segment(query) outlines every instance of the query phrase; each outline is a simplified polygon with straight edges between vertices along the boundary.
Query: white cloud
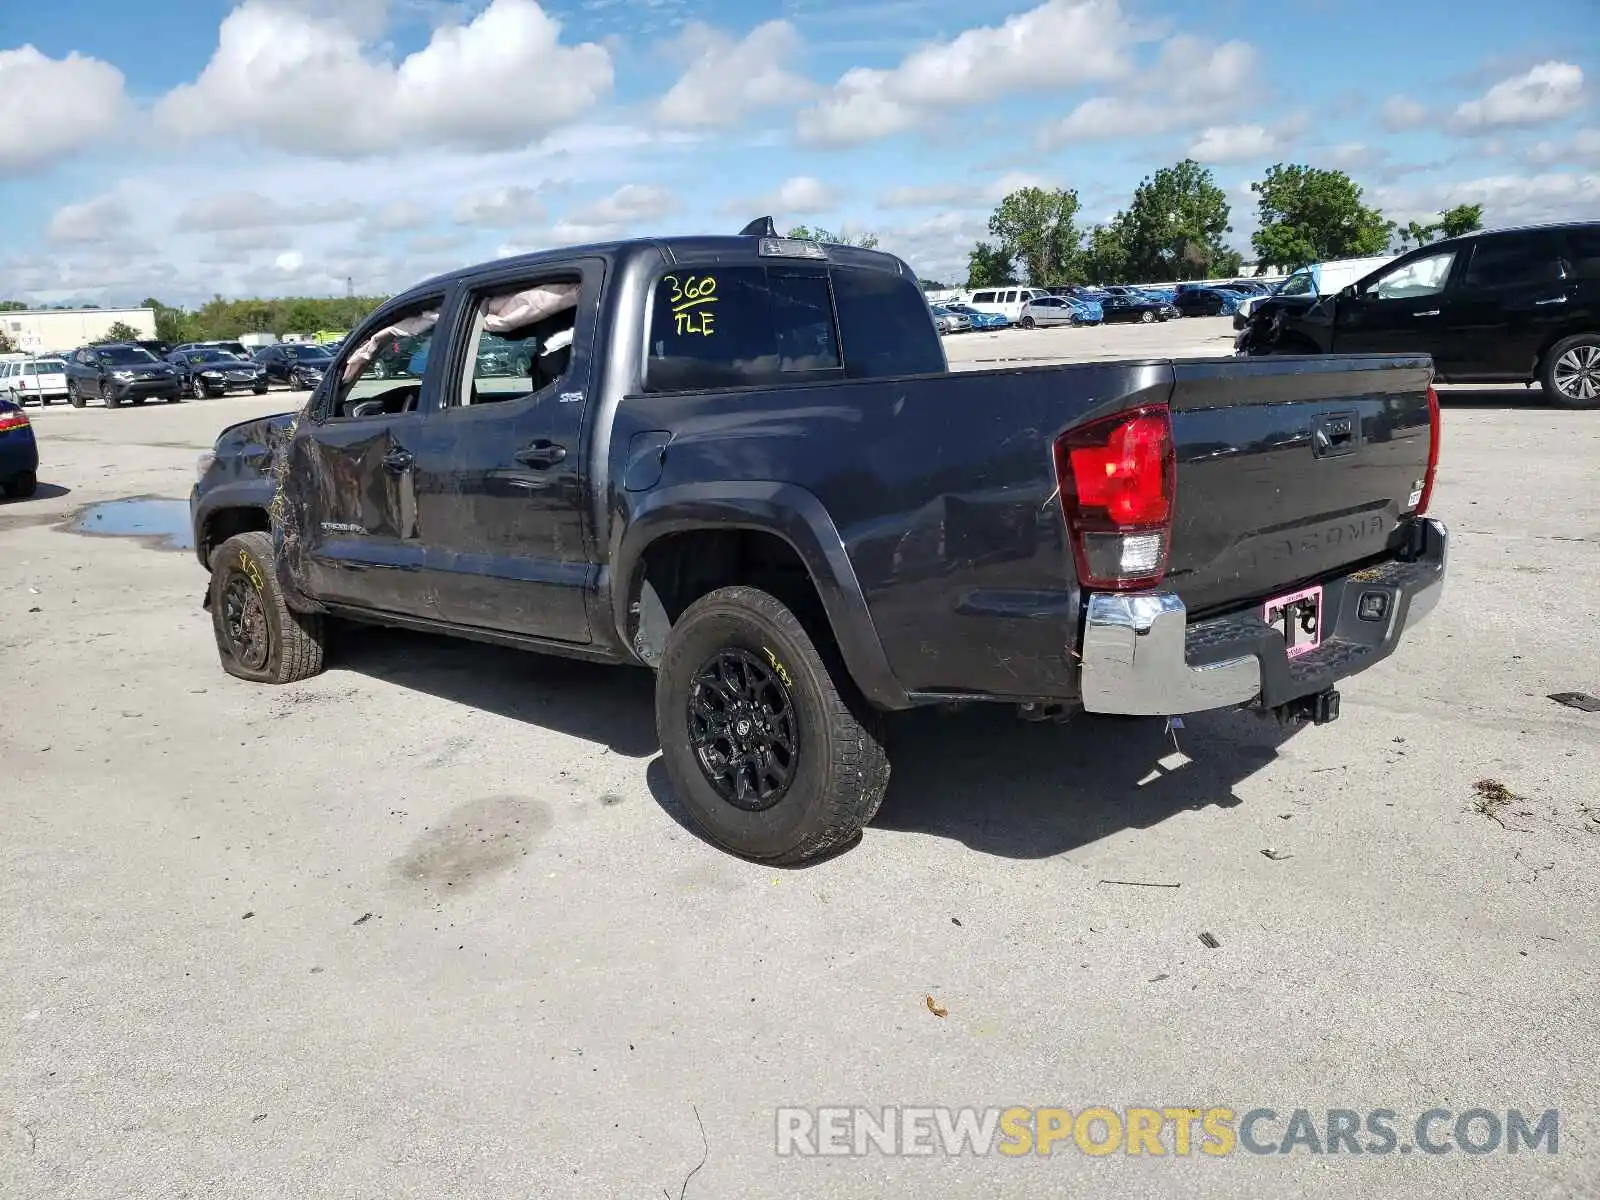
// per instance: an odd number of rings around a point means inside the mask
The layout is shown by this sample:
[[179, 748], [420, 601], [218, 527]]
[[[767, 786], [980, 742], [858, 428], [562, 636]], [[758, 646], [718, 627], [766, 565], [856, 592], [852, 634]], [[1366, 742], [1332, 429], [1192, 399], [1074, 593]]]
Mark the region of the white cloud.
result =
[[1463, 103], [1455, 110], [1454, 123], [1457, 128], [1469, 132], [1506, 127], [1536, 125], [1556, 120], [1577, 110], [1583, 102], [1583, 72], [1577, 65], [1556, 61], [1549, 61], [1535, 66], [1526, 72], [1495, 84], [1481, 98]]
[[1390, 219], [1402, 221], [1435, 219], [1438, 213], [1461, 204], [1483, 204], [1485, 225], [1491, 228], [1532, 222], [1593, 218], [1595, 195], [1600, 195], [1600, 173], [1553, 172], [1529, 176], [1506, 174], [1461, 181], [1414, 186], [1397, 186], [1374, 188], [1371, 199]]
[[933, 111], [992, 101], [1006, 94], [1058, 90], [1121, 77], [1130, 70], [1126, 49], [1140, 37], [1114, 0], [1048, 0], [1037, 7], [1009, 18], [1001, 25], [968, 29], [949, 42], [928, 44], [912, 52], [891, 70], [858, 67], [845, 72], [825, 97], [799, 114], [798, 129], [803, 141], [826, 145], [847, 145], [868, 141], [916, 127]]
[[786, 180], [770, 193], [747, 199], [734, 200], [725, 206], [725, 210], [743, 212], [759, 209], [783, 214], [808, 215], [829, 211], [839, 203], [840, 191], [811, 176], [795, 176]]
[[1393, 132], [1400, 132], [1421, 127], [1429, 123], [1431, 118], [1427, 108], [1411, 98], [1401, 95], [1395, 95], [1386, 100], [1381, 111], [1381, 120], [1385, 128]]
[[739, 41], [697, 21], [684, 29], [676, 48], [687, 63], [683, 75], [655, 106], [655, 117], [664, 125], [682, 128], [728, 126], [743, 120], [754, 109], [799, 102], [812, 93], [811, 84], [789, 66], [800, 55], [801, 39], [794, 27], [785, 20], [764, 22]]
[[1281, 149], [1284, 140], [1280, 134], [1258, 124], [1207, 127], [1188, 149], [1189, 156], [1203, 163], [1228, 163], [1266, 158]]
[[[1239, 40], [1216, 45], [1190, 35], [1178, 35], [1167, 40], [1154, 66], [1116, 95], [1093, 97], [1081, 103], [1066, 116], [1041, 128], [1038, 139], [1042, 148], [1052, 148], [1075, 142], [1146, 136], [1223, 120], [1237, 110], [1242, 99], [1258, 94], [1254, 84], [1259, 74], [1256, 48]], [[1151, 101], [1147, 77], [1162, 81], [1159, 98]]]
[[571, 211], [550, 230], [551, 243], [556, 245], [607, 240], [638, 232], [641, 224], [653, 222], [678, 211], [682, 206], [678, 197], [668, 189], [654, 185], [628, 184], [587, 206]]
[[1538, 164], [1566, 162], [1600, 166], [1600, 128], [1584, 128], [1576, 131], [1568, 138], [1558, 141], [1544, 140], [1528, 149], [1525, 156], [1528, 161]]
[[46, 235], [50, 242], [57, 244], [86, 244], [114, 242], [129, 232], [132, 221], [131, 209], [123, 196], [116, 193], [109, 193], [90, 200], [64, 206], [55, 212], [47, 227]]
[[538, 189], [520, 186], [504, 186], [466, 195], [460, 199], [454, 209], [454, 220], [460, 224], [477, 225], [490, 228], [510, 228], [529, 225], [545, 219], [546, 211], [540, 197]]
[[909, 186], [890, 189], [876, 197], [876, 206], [881, 209], [932, 207], [955, 209], [995, 205], [1008, 194], [1025, 187], [1047, 187], [1055, 186], [1042, 177], [1013, 171], [986, 184], [947, 184], [924, 186]]
[[432, 209], [413, 200], [402, 198], [387, 205], [375, 214], [372, 219], [374, 225], [381, 230], [393, 232], [420, 228], [432, 222], [435, 214]]
[[259, 192], [237, 191], [200, 198], [189, 203], [178, 216], [177, 228], [182, 231], [219, 231], [273, 228], [289, 225], [305, 225], [335, 223], [352, 220], [362, 213], [360, 206], [348, 201], [313, 202], [299, 205], [286, 205]]
[[0, 169], [18, 171], [41, 166], [63, 152], [75, 150], [108, 132], [122, 116], [125, 103], [123, 74], [108, 63], [72, 52], [65, 59], [51, 59], [30, 44], [0, 52]]
[[896, 254], [910, 265], [920, 278], [931, 278], [946, 282], [965, 282], [968, 270], [968, 254], [975, 243], [988, 237], [986, 215], [968, 212], [950, 212], [906, 226], [886, 229], [880, 232], [880, 249]]
[[194, 137], [251, 130], [263, 140], [298, 152], [351, 157], [430, 145], [475, 150], [502, 149], [530, 144], [586, 111], [611, 91], [613, 73], [610, 54], [597, 44], [561, 45], [559, 24], [533, 0], [494, 0], [468, 24], [436, 28], [427, 46], [394, 64], [341, 22], [278, 6], [270, 0], [247, 0], [222, 22], [216, 53], [197, 80], [169, 92], [155, 107], [157, 126], [176, 136]]

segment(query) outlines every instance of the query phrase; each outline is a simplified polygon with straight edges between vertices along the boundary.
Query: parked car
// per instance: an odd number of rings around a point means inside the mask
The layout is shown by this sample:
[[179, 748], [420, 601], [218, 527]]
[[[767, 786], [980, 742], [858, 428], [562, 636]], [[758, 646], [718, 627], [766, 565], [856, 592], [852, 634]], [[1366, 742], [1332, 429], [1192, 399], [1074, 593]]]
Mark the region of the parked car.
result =
[[258, 351], [255, 360], [264, 370], [268, 381], [284, 384], [292, 388], [309, 390], [319, 384], [334, 355], [325, 347], [314, 343], [283, 343], [265, 347]]
[[[946, 335], [969, 331], [973, 327], [971, 319], [964, 314], [955, 312], [943, 305], [933, 305], [931, 310], [937, 332], [941, 335]], [[1002, 324], [1006, 323], [1001, 317]]]
[[1004, 316], [1008, 324], [1015, 324], [1019, 322], [1023, 305], [1036, 296], [1048, 294], [1043, 290], [1021, 287], [1005, 287], [1001, 288], [973, 290], [960, 301], [980, 311]]
[[[655, 671], [655, 718], [669, 788], [708, 839], [755, 860], [795, 863], [851, 843], [882, 802], [889, 776], [881, 713], [921, 705], [1001, 701], [1036, 719], [1076, 711], [1166, 716], [1243, 705], [1290, 723], [1335, 719], [1338, 681], [1384, 659], [1440, 596], [1447, 532], [1428, 516], [1440, 424], [1426, 358], [1402, 355], [1314, 358], [1292, 368], [1235, 358], [1109, 362], [950, 372], [914, 271], [890, 254], [766, 235], [640, 239], [502, 259], [425, 281], [387, 302], [360, 325], [303, 409], [225, 428], [203, 463], [190, 505], [222, 669], [242, 679], [284, 684], [319, 672], [332, 617], [362, 620]], [[539, 349], [532, 380], [485, 381], [472, 378], [481, 330]], [[438, 349], [422, 379], [378, 379], [368, 368], [397, 335]]]
[[0, 364], [0, 397], [20, 406], [32, 399], [42, 406], [47, 406], [54, 400], [67, 398], [66, 365], [60, 357], [26, 357]]
[[214, 340], [183, 343], [173, 348], [169, 353], [209, 349], [216, 349], [225, 351], [241, 359], [253, 359], [252, 350], [237, 340]]
[[1130, 290], [1109, 294], [1102, 304], [1103, 316], [1106, 323], [1136, 321], [1146, 323], [1169, 320], [1177, 311], [1175, 307], [1164, 300], [1144, 296]]
[[1177, 288], [1173, 304], [1184, 317], [1230, 315], [1237, 311], [1242, 295], [1225, 288], [1184, 284]]
[[1000, 313], [981, 311], [963, 302], [949, 302], [941, 306], [948, 311], [967, 318], [972, 328], [978, 330], [1005, 328], [1009, 325], [1008, 320]]
[[1540, 383], [1549, 401], [1570, 408], [1600, 407], [1600, 221], [1479, 232], [1417, 248], [1343, 288], [1337, 295], [1318, 298], [1275, 297], [1259, 306], [1235, 347], [1245, 355], [1345, 353], [1430, 354], [1440, 381], [1466, 383]]
[[1018, 324], [1024, 329], [1055, 325], [1075, 325], [1083, 323], [1078, 306], [1069, 298], [1042, 294], [1031, 299], [1022, 307]]
[[1278, 285], [1264, 294], [1243, 298], [1233, 321], [1235, 330], [1244, 329], [1256, 308], [1271, 296], [1314, 298], [1321, 295], [1331, 295], [1395, 259], [1394, 254], [1314, 263], [1298, 269]]
[[248, 357], [242, 357], [214, 347], [198, 347], [171, 353], [168, 360], [172, 365], [183, 389], [195, 399], [215, 398], [233, 392], [249, 391], [259, 395], [268, 391], [267, 373], [262, 366]]
[[171, 365], [161, 361], [139, 346], [126, 343], [103, 343], [80, 348], [65, 359], [67, 396], [72, 407], [83, 408], [89, 399], [101, 399], [107, 408], [116, 408], [125, 402], [140, 406], [149, 398], [177, 402], [183, 397], [181, 385]]
[[31, 423], [19, 404], [7, 399], [0, 399], [0, 494], [11, 499], [25, 499], [35, 495], [39, 460], [36, 438]]
[[172, 344], [163, 340], [151, 340], [141, 339], [130, 343], [146, 350], [158, 359], [165, 359], [174, 349]]

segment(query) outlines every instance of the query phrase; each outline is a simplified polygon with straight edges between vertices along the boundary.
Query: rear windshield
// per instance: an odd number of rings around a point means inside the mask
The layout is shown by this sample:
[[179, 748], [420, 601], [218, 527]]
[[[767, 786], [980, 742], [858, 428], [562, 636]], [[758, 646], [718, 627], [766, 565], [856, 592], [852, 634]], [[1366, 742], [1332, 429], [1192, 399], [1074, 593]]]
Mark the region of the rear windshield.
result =
[[936, 372], [946, 369], [942, 352], [924, 295], [912, 281], [883, 271], [776, 266], [732, 267], [703, 272], [686, 269], [664, 275], [656, 286], [651, 309], [646, 391], [672, 391]]
[[38, 373], [45, 374], [55, 374], [64, 373], [66, 369], [64, 361], [57, 359], [40, 360], [36, 363]]

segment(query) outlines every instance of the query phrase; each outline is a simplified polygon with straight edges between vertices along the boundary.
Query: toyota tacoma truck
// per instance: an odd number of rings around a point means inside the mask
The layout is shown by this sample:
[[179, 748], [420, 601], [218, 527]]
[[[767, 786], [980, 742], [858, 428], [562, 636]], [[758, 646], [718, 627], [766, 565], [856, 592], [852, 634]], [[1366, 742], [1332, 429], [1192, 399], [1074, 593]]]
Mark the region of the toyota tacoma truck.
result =
[[916, 706], [1004, 702], [1039, 720], [1082, 712], [1166, 716], [1242, 705], [1293, 723], [1338, 716], [1337, 682], [1382, 660], [1439, 599], [1446, 567], [1447, 529], [1428, 514], [1439, 449], [1439, 415], [1427, 357], [1368, 356], [1134, 361], [950, 371], [912, 269], [887, 253], [778, 237], [760, 220], [738, 235], [633, 240], [500, 260], [427, 281], [386, 303], [349, 336], [302, 410], [229, 427], [202, 460], [191, 511], [222, 668], [239, 678], [281, 685], [319, 672], [331, 618], [378, 623], [655, 671], [655, 713], [665, 767], [678, 796], [710, 839], [754, 860], [796, 863], [852, 841], [877, 811], [889, 781], [882, 715]]

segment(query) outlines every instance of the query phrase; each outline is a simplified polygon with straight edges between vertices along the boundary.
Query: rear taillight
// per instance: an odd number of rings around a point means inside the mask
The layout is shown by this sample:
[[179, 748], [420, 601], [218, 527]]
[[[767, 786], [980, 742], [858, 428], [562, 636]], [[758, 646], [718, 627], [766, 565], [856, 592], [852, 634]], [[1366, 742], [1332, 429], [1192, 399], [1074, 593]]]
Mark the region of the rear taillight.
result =
[[28, 427], [30, 423], [26, 415], [20, 412], [0, 412], [0, 432], [4, 432]]
[[1434, 387], [1430, 385], [1427, 389], [1427, 399], [1429, 408], [1430, 442], [1426, 472], [1424, 477], [1421, 496], [1414, 515], [1421, 516], [1427, 512], [1435, 482], [1440, 450], [1442, 424], [1439, 400]]
[[1169, 410], [1163, 405], [1122, 412], [1061, 434], [1054, 444], [1055, 469], [1064, 513], [1080, 580], [1085, 588], [1124, 591], [1154, 586], [1162, 580], [1167, 566], [1175, 485], [1175, 461]]

